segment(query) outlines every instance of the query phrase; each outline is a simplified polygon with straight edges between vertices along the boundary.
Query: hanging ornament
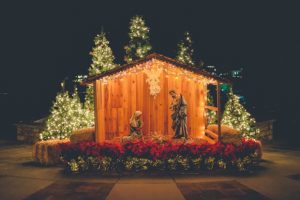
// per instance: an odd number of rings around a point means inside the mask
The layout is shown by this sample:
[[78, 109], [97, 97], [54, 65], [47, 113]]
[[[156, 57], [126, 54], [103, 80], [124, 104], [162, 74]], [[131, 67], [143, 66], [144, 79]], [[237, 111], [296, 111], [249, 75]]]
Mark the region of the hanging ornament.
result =
[[160, 68], [148, 68], [150, 69], [146, 69], [145, 72], [147, 76], [146, 82], [149, 84], [150, 94], [151, 95], [155, 98], [159, 93], [161, 89], [160, 84], [159, 86], [159, 81], [160, 75], [162, 71], [162, 69]]

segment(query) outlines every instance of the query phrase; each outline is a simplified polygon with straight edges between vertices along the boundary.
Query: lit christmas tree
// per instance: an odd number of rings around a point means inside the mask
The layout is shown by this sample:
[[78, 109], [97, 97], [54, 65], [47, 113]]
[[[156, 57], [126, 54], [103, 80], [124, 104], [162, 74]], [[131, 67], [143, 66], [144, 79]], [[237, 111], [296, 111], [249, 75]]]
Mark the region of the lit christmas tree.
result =
[[80, 98], [78, 94], [78, 92], [77, 87], [74, 87], [74, 91], [72, 95], [72, 98], [78, 106], [78, 110], [77, 120], [76, 122], [78, 122], [76, 129], [88, 127], [90, 127], [94, 126], [94, 111], [92, 110], [86, 109], [82, 103], [81, 104]]
[[46, 129], [40, 135], [40, 139], [44, 140], [55, 139], [64, 139], [69, 138], [71, 134], [74, 130], [86, 127], [90, 127], [94, 125], [94, 121], [92, 118], [93, 114], [90, 110], [83, 109], [83, 106], [80, 101], [76, 87], [72, 96], [70, 96], [68, 92], [64, 90], [64, 83], [62, 83], [62, 91], [58, 93], [51, 109], [51, 113], [47, 120], [46, 125]]
[[92, 57], [92, 63], [89, 69], [89, 76], [93, 75], [100, 74], [100, 73], [111, 69], [117, 66], [114, 62], [115, 58], [109, 45], [109, 41], [108, 41], [104, 32], [102, 32], [96, 36], [94, 40], [95, 45], [90, 53]]
[[255, 138], [256, 137], [256, 133], [259, 133], [259, 129], [256, 128], [256, 123], [255, 119], [251, 116], [239, 101], [239, 97], [238, 96], [233, 94], [231, 90], [228, 94], [228, 100], [226, 104], [225, 103], [225, 108], [222, 119], [222, 124], [227, 125], [231, 127], [240, 131], [243, 135], [245, 137]]
[[[112, 50], [109, 45], [109, 41], [108, 41], [104, 32], [102, 32], [96, 36], [94, 40], [95, 46], [94, 46], [90, 55], [92, 55], [92, 63], [88, 71], [89, 71], [89, 76], [92, 76], [114, 68], [118, 65], [114, 62], [115, 58], [112, 51]], [[94, 96], [93, 87], [92, 85], [88, 85], [86, 91], [85, 102], [84, 107], [90, 110], [94, 110]]]
[[86, 87], [85, 100], [84, 104], [84, 108], [90, 110], [90, 111], [94, 111], [94, 92], [93, 85], [87, 85]]
[[194, 65], [193, 56], [194, 51], [192, 47], [192, 45], [193, 43], [190, 35], [189, 32], [185, 32], [184, 34], [184, 38], [178, 45], [178, 50], [176, 58], [179, 61], [189, 65]]
[[137, 59], [143, 58], [144, 57], [149, 54], [152, 48], [149, 37], [149, 29], [145, 24], [145, 23], [144, 19], [140, 16], [135, 16], [131, 19], [130, 23], [129, 32], [129, 44], [124, 47], [125, 51], [125, 55], [126, 54], [124, 58], [125, 62], [129, 63]]

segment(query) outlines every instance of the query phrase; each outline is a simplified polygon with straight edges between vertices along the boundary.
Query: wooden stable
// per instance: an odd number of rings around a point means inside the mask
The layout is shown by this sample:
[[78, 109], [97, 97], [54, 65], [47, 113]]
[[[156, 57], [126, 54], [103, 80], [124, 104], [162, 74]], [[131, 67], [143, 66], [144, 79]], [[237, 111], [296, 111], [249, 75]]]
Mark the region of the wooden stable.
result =
[[[183, 95], [187, 102], [187, 123], [189, 135], [193, 138], [200, 138], [205, 135], [206, 127], [205, 109], [217, 110], [219, 123], [221, 118], [220, 101], [220, 83], [227, 82], [226, 80], [216, 77], [196, 68], [186, 65], [167, 57], [157, 54], [152, 54], [144, 58], [129, 64], [121, 66], [101, 74], [89, 77], [82, 84], [94, 84], [96, 141], [101, 142], [115, 138], [129, 135], [129, 120], [132, 114], [138, 110], [142, 111], [143, 128], [142, 129], [144, 135], [149, 136], [155, 134], [167, 136], [174, 136], [171, 126], [172, 123], [170, 106], [172, 101], [169, 91], [174, 90], [179, 94]], [[213, 84], [217, 86], [217, 106], [215, 107], [206, 105], [207, 101], [207, 88], [208, 84]], [[149, 71], [156, 74], [156, 83], [159, 87], [159, 92], [155, 95], [151, 94], [151, 90], [149, 80]], [[220, 132], [220, 122], [219, 124], [219, 134]]]

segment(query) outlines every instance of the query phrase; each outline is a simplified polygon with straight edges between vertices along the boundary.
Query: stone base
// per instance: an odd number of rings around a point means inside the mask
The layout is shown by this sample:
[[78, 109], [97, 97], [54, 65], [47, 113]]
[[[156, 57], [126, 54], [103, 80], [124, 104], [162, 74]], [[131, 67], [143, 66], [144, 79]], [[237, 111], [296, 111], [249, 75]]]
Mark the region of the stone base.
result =
[[17, 140], [21, 142], [33, 144], [39, 140], [39, 136], [42, 131], [43, 131], [45, 127], [44, 124], [36, 123], [27, 123], [29, 124], [23, 123], [18, 123], [20, 124], [16, 124], [17, 134]]

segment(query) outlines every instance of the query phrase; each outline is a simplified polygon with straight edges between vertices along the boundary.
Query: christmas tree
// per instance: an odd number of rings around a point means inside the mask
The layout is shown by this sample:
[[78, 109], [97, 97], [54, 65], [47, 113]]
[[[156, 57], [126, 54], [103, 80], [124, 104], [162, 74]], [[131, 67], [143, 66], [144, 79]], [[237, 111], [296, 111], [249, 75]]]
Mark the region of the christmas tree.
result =
[[228, 94], [228, 100], [226, 104], [225, 103], [225, 108], [222, 119], [222, 124], [227, 125], [233, 128], [238, 130], [242, 133], [244, 137], [248, 137], [255, 138], [257, 132], [258, 134], [259, 130], [259, 129], [256, 128], [256, 123], [255, 119], [251, 116], [239, 101], [239, 98], [236, 94], [235, 96], [231, 90]]
[[70, 96], [68, 92], [64, 90], [64, 83], [62, 83], [62, 91], [58, 93], [51, 109], [51, 113], [46, 122], [46, 128], [40, 135], [40, 139], [44, 140], [53, 139], [64, 139], [69, 138], [71, 134], [74, 130], [86, 127], [91, 127], [94, 123], [93, 117], [93, 113], [88, 110], [84, 109], [80, 101], [77, 90], [76, 88], [72, 96]]
[[184, 38], [178, 45], [178, 50], [176, 58], [179, 61], [189, 65], [194, 65], [193, 57], [193, 53], [194, 51], [192, 47], [192, 45], [193, 43], [190, 35], [189, 32], [185, 32], [184, 34]]
[[[89, 71], [89, 76], [92, 76], [98, 74], [116, 67], [118, 65], [114, 63], [115, 58], [112, 51], [112, 50], [109, 45], [109, 41], [108, 41], [104, 32], [102, 31], [101, 33], [96, 36], [94, 40], [95, 46], [94, 46], [90, 55], [92, 55], [92, 63], [88, 71]], [[94, 97], [93, 86], [89, 85], [86, 90], [85, 103], [85, 108], [89, 109], [90, 110], [94, 110]]]
[[102, 72], [109, 70], [117, 66], [114, 62], [115, 58], [109, 45], [109, 42], [106, 37], [106, 34], [102, 31], [101, 33], [97, 35], [94, 39], [94, 43], [95, 45], [90, 53], [92, 57], [92, 63], [89, 69], [89, 74], [90, 76], [94, 75], [99, 74]]
[[130, 23], [129, 32], [129, 44], [124, 47], [125, 51], [126, 54], [124, 58], [125, 62], [129, 63], [137, 59], [143, 58], [144, 57], [149, 54], [152, 48], [149, 37], [149, 29], [145, 24], [145, 23], [144, 19], [140, 16], [135, 16], [131, 19]]
[[78, 112], [78, 127], [77, 127], [73, 130], [81, 128], [90, 127], [94, 126], [94, 111], [92, 110], [86, 109], [81, 102], [79, 97], [77, 87], [74, 87], [74, 91], [72, 95], [72, 98], [75, 103], [78, 107], [77, 114]]
[[84, 104], [84, 108], [90, 110], [90, 111], [94, 111], [94, 90], [93, 85], [87, 85], [86, 87], [85, 100]]

